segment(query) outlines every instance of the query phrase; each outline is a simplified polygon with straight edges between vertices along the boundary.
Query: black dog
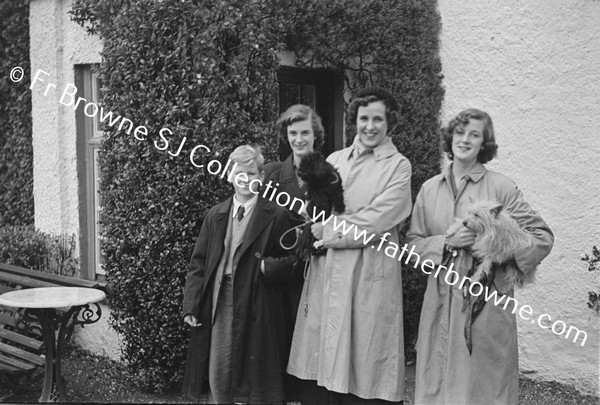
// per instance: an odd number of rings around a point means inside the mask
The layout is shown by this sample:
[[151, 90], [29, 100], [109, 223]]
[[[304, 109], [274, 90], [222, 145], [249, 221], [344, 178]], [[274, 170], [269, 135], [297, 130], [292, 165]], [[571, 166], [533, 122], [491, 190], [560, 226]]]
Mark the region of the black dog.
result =
[[[306, 183], [306, 198], [307, 204], [306, 208], [309, 219], [317, 215], [323, 210], [324, 214], [323, 220], [327, 218], [332, 214], [332, 209], [339, 213], [345, 212], [345, 205], [343, 197], [343, 188], [340, 176], [337, 170], [329, 163], [325, 159], [319, 152], [312, 152], [303, 158], [298, 169], [298, 176]], [[314, 248], [313, 244], [315, 240], [310, 229], [311, 223], [304, 226], [301, 238], [295, 253], [305, 260], [310, 254], [317, 255], [322, 254], [327, 250], [320, 248]]]

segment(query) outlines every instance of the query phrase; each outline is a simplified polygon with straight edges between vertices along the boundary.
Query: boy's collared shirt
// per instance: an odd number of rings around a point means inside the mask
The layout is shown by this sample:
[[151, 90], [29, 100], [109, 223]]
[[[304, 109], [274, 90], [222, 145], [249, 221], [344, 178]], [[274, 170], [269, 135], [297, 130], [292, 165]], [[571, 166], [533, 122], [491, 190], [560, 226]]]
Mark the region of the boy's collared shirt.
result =
[[231, 214], [232, 218], [236, 218], [238, 211], [240, 206], [244, 206], [244, 217], [248, 216], [246, 215], [251, 215], [251, 212], [255, 206], [258, 199], [258, 195], [256, 195], [251, 199], [245, 203], [243, 203], [239, 202], [234, 193], [233, 199], [232, 210]]

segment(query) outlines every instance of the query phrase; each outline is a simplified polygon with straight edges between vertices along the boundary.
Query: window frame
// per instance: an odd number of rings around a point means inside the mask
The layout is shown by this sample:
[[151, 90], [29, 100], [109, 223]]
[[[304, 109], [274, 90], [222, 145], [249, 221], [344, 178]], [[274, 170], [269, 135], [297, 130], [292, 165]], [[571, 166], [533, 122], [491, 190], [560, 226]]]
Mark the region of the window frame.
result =
[[[76, 113], [76, 140], [79, 193], [80, 255], [81, 267], [80, 271], [82, 278], [93, 280], [105, 278], [105, 272], [102, 268], [101, 243], [99, 218], [100, 220], [101, 201], [99, 193], [100, 183], [100, 174], [101, 170], [98, 159], [98, 154], [103, 138], [103, 132], [100, 126], [98, 113], [93, 119], [83, 113], [85, 103], [79, 103]], [[93, 70], [93, 65], [75, 65], [75, 85], [77, 89], [76, 97], [83, 97], [88, 103], [92, 102], [100, 106], [100, 88], [99, 77]]]

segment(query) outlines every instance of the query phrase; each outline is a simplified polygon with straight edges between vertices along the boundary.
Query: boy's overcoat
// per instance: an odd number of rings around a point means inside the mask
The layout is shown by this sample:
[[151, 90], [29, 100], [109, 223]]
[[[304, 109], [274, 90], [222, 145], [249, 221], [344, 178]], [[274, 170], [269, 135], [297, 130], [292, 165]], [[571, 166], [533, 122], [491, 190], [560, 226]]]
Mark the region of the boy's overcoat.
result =
[[[233, 321], [232, 397], [234, 402], [267, 403], [281, 403], [284, 399], [283, 380], [287, 358], [284, 350], [282, 296], [279, 281], [290, 276], [286, 272], [291, 268], [292, 256], [282, 257], [290, 253], [281, 248], [279, 242], [280, 236], [292, 227], [285, 209], [259, 197], [251, 217], [239, 252], [234, 260], [233, 297], [234, 302]], [[198, 400], [208, 377], [208, 365], [212, 319], [212, 294], [216, 271], [224, 246], [224, 241], [233, 198], [229, 199], [211, 208], [206, 216], [194, 248], [186, 281], [183, 306], [183, 315], [190, 314], [195, 315], [202, 326], [192, 328], [184, 381], [183, 391], [189, 399]], [[260, 271], [260, 261], [265, 258], [265, 274]]]

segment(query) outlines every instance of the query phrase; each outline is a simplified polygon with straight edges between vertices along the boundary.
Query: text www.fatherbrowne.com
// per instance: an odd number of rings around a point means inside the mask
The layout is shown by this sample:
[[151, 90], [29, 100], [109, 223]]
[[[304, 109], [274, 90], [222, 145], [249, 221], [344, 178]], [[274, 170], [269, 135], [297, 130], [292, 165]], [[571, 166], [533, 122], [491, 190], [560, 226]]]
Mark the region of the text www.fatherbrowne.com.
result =
[[331, 221], [334, 232], [340, 232], [345, 236], [351, 232], [351, 237], [356, 241], [360, 241], [366, 246], [371, 246], [379, 252], [385, 244], [384, 254], [393, 259], [400, 261], [405, 258], [404, 264], [408, 265], [412, 261], [414, 268], [420, 268], [423, 273], [437, 278], [443, 270], [445, 271], [444, 282], [462, 291], [464, 285], [468, 282], [468, 290], [471, 295], [478, 297], [483, 294], [483, 298], [487, 302], [491, 301], [496, 306], [502, 306], [504, 310], [510, 309], [513, 314], [517, 312], [522, 319], [534, 323], [544, 329], [550, 329], [555, 335], [562, 336], [566, 339], [572, 338], [573, 343], [577, 343], [581, 335], [581, 346], [584, 346], [587, 339], [587, 333], [560, 320], [552, 322], [552, 317], [548, 314], [542, 314], [538, 316], [533, 316], [533, 308], [528, 305], [520, 305], [516, 299], [503, 294], [498, 294], [497, 290], [490, 291], [489, 287], [477, 282], [472, 282], [471, 278], [464, 276], [460, 280], [460, 275], [453, 270], [454, 262], [448, 267], [439, 265], [436, 270], [435, 263], [431, 260], [427, 259], [421, 262], [421, 257], [414, 251], [416, 246], [409, 247], [407, 243], [401, 247], [386, 238], [391, 234], [387, 233], [380, 237], [378, 245], [371, 245], [372, 240], [377, 240], [377, 234], [368, 232], [364, 229], [359, 229], [355, 224], [348, 224], [345, 220], [333, 215], [327, 217], [323, 211], [317, 213], [313, 206], [312, 219], [315, 223], [319, 222], [326, 226]]

